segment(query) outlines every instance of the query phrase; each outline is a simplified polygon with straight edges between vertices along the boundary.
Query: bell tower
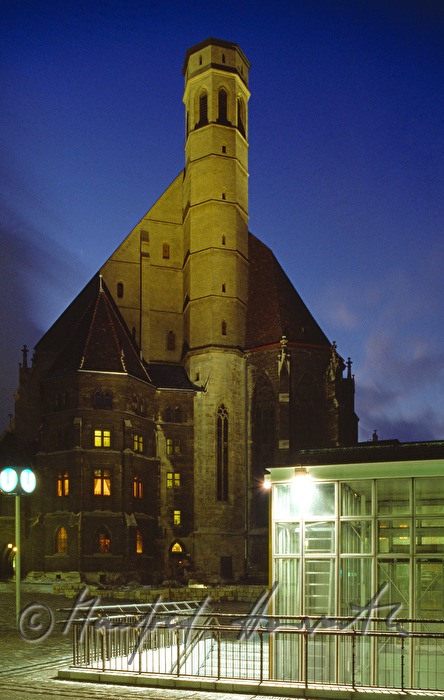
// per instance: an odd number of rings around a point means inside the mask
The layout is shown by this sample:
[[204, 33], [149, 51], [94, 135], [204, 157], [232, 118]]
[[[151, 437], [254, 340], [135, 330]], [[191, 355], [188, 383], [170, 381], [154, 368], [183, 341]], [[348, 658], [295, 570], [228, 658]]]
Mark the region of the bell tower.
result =
[[185, 82], [184, 100], [186, 112], [186, 163], [183, 193], [183, 223], [185, 256], [184, 271], [184, 330], [185, 342], [190, 350], [211, 346], [243, 347], [245, 340], [245, 319], [248, 289], [248, 101], [250, 94], [248, 88], [249, 62], [237, 44], [210, 38], [187, 50], [183, 71]]
[[187, 50], [183, 71], [185, 80], [184, 100], [186, 112], [186, 162], [183, 186], [183, 299], [184, 358], [190, 379], [206, 389], [196, 395], [194, 407], [194, 482], [199, 485], [194, 492], [194, 558], [197, 566], [208, 566], [224, 578], [238, 577], [245, 572], [245, 488], [238, 488], [247, 480], [247, 373], [245, 357], [246, 315], [248, 296], [248, 101], [248, 76], [250, 64], [237, 44], [215, 39], [209, 39]]

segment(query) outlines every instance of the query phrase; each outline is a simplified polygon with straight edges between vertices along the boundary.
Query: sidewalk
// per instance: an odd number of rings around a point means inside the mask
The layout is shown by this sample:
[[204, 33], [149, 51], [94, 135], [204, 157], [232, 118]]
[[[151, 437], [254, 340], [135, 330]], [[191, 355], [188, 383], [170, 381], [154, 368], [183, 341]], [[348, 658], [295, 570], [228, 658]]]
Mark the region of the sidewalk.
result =
[[[111, 699], [130, 700], [137, 698], [145, 700], [256, 700], [257, 695], [247, 694], [235, 694], [197, 690], [150, 688], [116, 685], [105, 685], [76, 681], [65, 681], [57, 679], [57, 671], [70, 666], [72, 647], [70, 634], [62, 634], [62, 626], [63, 613], [56, 613], [59, 608], [70, 608], [73, 604], [73, 600], [50, 592], [50, 587], [37, 584], [23, 584], [21, 590], [21, 604], [22, 612], [26, 607], [28, 611], [22, 618], [24, 632], [30, 636], [35, 636], [39, 627], [44, 631], [51, 624], [51, 612], [56, 621], [50, 633], [41, 641], [30, 642], [23, 639], [16, 627], [15, 614], [15, 583], [0, 583], [0, 700], [29, 700], [37, 698], [56, 700], [96, 698], [103, 700]], [[107, 599], [106, 605], [115, 602]], [[280, 696], [279, 700], [291, 700]], [[118, 603], [131, 602], [119, 600]], [[274, 700], [269, 695], [267, 700]]]

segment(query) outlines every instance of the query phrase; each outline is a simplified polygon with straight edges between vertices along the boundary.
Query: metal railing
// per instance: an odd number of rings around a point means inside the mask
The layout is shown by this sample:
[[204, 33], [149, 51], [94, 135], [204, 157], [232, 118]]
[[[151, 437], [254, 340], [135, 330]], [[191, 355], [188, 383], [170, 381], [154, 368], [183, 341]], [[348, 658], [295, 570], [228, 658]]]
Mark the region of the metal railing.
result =
[[93, 617], [82, 616], [70, 621], [73, 638], [73, 668], [93, 669], [105, 672], [163, 675], [176, 678], [225, 680], [269, 684], [291, 685], [304, 688], [322, 685], [332, 689], [381, 688], [404, 691], [409, 690], [444, 691], [444, 621], [426, 620], [397, 620], [397, 629], [387, 629], [387, 621], [375, 618], [362, 620], [361, 630], [351, 626], [352, 618], [306, 618], [299, 616], [281, 616], [261, 615], [257, 617], [216, 613], [203, 613], [197, 602], [185, 603], [167, 603], [138, 606], [105, 606]]

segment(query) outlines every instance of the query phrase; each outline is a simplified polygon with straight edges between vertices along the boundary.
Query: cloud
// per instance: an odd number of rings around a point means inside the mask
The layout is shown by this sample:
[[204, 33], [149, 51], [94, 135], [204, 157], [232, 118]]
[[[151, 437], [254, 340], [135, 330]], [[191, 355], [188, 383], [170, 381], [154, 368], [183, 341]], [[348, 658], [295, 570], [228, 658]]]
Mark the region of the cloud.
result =
[[13, 413], [13, 395], [18, 383], [18, 365], [21, 359], [20, 348], [26, 343], [31, 350], [40, 337], [69, 303], [79, 290], [79, 279], [84, 271], [76, 258], [42, 232], [33, 227], [3, 206], [0, 221], [0, 233], [2, 244], [2, 253], [0, 257], [0, 274], [2, 281], [2, 304], [1, 309], [2, 329], [0, 349], [0, 365], [3, 369], [0, 378], [0, 431], [9, 423], [9, 413]]

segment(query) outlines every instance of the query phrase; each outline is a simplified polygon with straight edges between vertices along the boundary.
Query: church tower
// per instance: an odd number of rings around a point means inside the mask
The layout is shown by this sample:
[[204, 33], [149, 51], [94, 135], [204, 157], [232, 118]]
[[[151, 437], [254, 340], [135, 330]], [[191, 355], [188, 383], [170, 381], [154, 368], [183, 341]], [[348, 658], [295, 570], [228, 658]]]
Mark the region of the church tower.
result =
[[245, 345], [245, 321], [248, 287], [248, 125], [247, 116], [249, 63], [238, 45], [214, 39], [209, 39], [188, 50], [183, 69], [185, 84], [184, 100], [186, 112], [186, 163], [183, 193], [185, 263], [184, 267], [185, 339], [191, 351], [211, 345], [241, 347]]
[[[248, 139], [248, 76], [250, 64], [237, 44], [210, 38], [187, 51], [183, 71], [185, 80], [184, 101], [186, 113], [186, 162], [183, 191], [184, 291], [184, 318], [185, 362], [191, 380], [204, 386], [206, 390], [195, 398], [195, 479], [199, 486], [195, 491], [195, 554], [198, 561], [208, 561], [210, 569], [219, 569], [223, 578], [241, 573], [243, 564], [243, 546], [244, 490], [238, 486], [246, 480], [246, 408], [245, 399], [246, 367], [242, 350], [245, 346], [248, 293]], [[205, 551], [210, 540], [213, 547]]]

